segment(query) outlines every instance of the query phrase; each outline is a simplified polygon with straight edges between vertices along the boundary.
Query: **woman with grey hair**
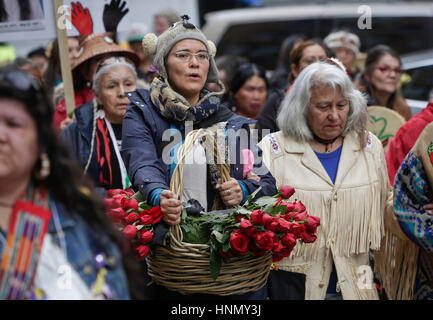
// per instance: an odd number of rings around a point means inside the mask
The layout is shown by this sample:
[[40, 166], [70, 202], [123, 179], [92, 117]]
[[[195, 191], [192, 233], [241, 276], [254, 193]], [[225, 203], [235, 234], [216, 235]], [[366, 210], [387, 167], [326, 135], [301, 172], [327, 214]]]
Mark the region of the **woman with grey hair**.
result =
[[126, 92], [136, 91], [136, 70], [133, 63], [126, 57], [115, 56], [104, 59], [97, 66], [93, 82], [94, 100], [81, 106], [74, 111], [76, 120], [62, 131], [62, 137], [70, 146], [71, 153], [76, 157], [86, 173], [90, 175], [103, 194], [109, 189], [124, 189], [130, 186], [129, 179], [120, 153], [122, 138], [122, 126], [124, 114], [129, 103]]
[[[268, 285], [271, 293], [276, 285], [279, 289], [272, 299], [285, 299], [293, 294], [294, 286], [305, 278], [305, 292], [299, 289], [297, 298], [314, 299], [378, 299], [369, 258], [370, 250], [380, 250], [385, 227], [384, 215], [393, 214], [392, 199], [382, 144], [376, 137], [366, 130], [368, 116], [366, 102], [361, 93], [355, 89], [342, 64], [335, 58], [309, 65], [301, 72], [294, 84], [293, 88], [283, 101], [277, 121], [281, 131], [266, 136], [259, 144], [263, 151], [263, 161], [276, 179], [277, 186], [290, 185], [296, 189], [295, 198], [304, 204], [308, 213], [320, 217], [321, 224], [317, 233], [317, 240], [311, 244], [297, 246], [289, 257], [278, 262], [277, 271], [272, 271]], [[279, 282], [274, 281], [278, 276]]]

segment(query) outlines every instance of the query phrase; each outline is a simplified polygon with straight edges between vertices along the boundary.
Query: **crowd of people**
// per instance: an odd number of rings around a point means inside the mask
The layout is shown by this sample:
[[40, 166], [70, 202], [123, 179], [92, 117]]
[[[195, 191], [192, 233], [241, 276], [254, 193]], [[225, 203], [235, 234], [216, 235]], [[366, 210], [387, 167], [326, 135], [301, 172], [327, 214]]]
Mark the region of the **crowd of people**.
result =
[[[110, 189], [131, 189], [141, 194], [148, 204], [161, 207], [163, 218], [155, 228], [155, 239], [163, 239], [170, 227], [180, 224], [184, 202], [195, 201], [206, 211], [241, 205], [254, 193], [255, 197], [276, 195], [279, 187], [286, 185], [296, 188], [296, 198], [304, 203], [308, 212], [321, 219], [315, 244], [299, 244], [290, 256], [274, 264], [266, 285], [257, 291], [224, 297], [228, 299], [280, 300], [284, 299], [331, 300], [433, 299], [432, 255], [433, 176], [432, 103], [414, 117], [401, 92], [401, 61], [397, 52], [384, 44], [368, 48], [364, 64], [359, 64], [361, 44], [356, 34], [343, 30], [333, 32], [323, 39], [308, 39], [303, 35], [291, 35], [282, 44], [277, 66], [271, 73], [245, 57], [217, 56], [217, 48], [188, 18], [171, 11], [156, 13], [153, 33], [143, 24], [134, 24], [125, 46], [116, 42], [115, 30], [118, 23], [106, 33], [91, 33], [67, 38], [75, 98], [75, 112], [67, 114], [57, 40], [7, 64], [0, 69], [0, 299], [198, 299], [197, 294], [185, 297], [156, 284], [149, 286], [146, 264], [136, 260], [126, 242], [105, 213], [102, 200]], [[369, 106], [380, 106], [394, 110], [407, 120], [391, 141], [386, 153], [380, 140], [368, 130]], [[230, 169], [230, 178], [223, 181], [217, 166], [210, 161], [205, 147], [196, 141], [190, 133], [202, 129], [216, 135], [225, 132], [227, 143], [221, 151]], [[194, 161], [183, 168], [182, 194], [175, 194], [170, 186], [179, 148], [187, 144], [193, 145], [188, 155]], [[60, 266], [68, 266], [72, 280], [69, 288], [59, 288], [57, 271]], [[242, 161], [246, 151], [254, 157], [253, 166], [247, 171]], [[366, 276], [373, 285], [359, 286], [359, 276]], [[229, 132], [246, 132], [246, 144], [239, 143], [239, 136]], [[33, 248], [19, 245], [24, 240]], [[203, 295], [209, 299], [221, 297]]]

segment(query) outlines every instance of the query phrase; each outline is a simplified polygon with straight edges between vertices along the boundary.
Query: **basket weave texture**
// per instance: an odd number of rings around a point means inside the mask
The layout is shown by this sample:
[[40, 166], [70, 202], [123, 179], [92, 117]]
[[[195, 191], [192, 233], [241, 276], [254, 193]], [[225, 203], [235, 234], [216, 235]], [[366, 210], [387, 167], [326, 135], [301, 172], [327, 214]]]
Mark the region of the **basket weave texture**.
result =
[[[241, 257], [234, 257], [222, 261], [220, 272], [216, 280], [212, 278], [210, 271], [210, 247], [206, 244], [195, 244], [184, 242], [180, 225], [170, 227], [170, 236], [168, 246], [157, 246], [154, 253], [146, 258], [149, 274], [157, 284], [161, 285], [172, 291], [176, 291], [182, 294], [210, 294], [224, 296], [257, 291], [266, 284], [272, 262], [272, 253], [268, 253], [262, 256], [254, 256], [247, 254]], [[177, 156], [178, 160], [170, 184], [170, 189], [178, 195], [182, 195], [182, 161], [190, 150], [197, 139], [205, 140], [214, 146], [214, 150], [219, 149], [214, 135], [207, 130], [200, 129], [192, 131], [186, 138], [184, 145], [180, 148]], [[224, 181], [230, 180], [229, 167], [225, 162], [221, 162], [222, 153], [214, 152], [216, 161], [220, 157], [216, 163]]]

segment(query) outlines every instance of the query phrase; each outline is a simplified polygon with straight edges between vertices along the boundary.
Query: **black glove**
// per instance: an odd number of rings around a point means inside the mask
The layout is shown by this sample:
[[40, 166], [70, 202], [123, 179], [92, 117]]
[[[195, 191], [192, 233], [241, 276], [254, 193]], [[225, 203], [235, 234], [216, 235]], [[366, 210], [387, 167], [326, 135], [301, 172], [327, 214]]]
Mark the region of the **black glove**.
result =
[[121, 2], [121, 0], [111, 0], [110, 5], [106, 4], [104, 7], [103, 16], [103, 22], [106, 32], [112, 32], [116, 33], [118, 25], [123, 17], [129, 12], [129, 8], [124, 9], [126, 5], [126, 1]]
[[199, 213], [204, 211], [204, 209], [199, 202], [195, 199], [190, 199], [184, 207], [184, 208], [186, 211], [188, 216], [196, 216], [196, 217], [200, 215], [201, 214]]

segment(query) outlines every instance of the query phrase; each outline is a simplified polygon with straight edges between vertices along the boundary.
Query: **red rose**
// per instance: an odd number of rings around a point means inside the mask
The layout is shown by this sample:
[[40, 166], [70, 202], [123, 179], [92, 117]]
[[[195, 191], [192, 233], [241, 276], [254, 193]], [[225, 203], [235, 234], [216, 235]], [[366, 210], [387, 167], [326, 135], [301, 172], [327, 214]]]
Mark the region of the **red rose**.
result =
[[140, 216], [141, 224], [147, 225], [152, 223], [153, 219], [151, 215], [147, 214], [145, 215]]
[[295, 221], [305, 221], [308, 215], [306, 211], [302, 212], [301, 212], [294, 215], [293, 217]]
[[320, 224], [320, 218], [313, 216], [309, 216], [308, 215], [307, 220], [304, 224], [305, 228], [306, 226], [306, 231], [310, 233], [316, 233], [317, 229], [317, 228]]
[[260, 210], [253, 210], [250, 215], [251, 221], [252, 221], [256, 224], [262, 224], [262, 217], [264, 213]]
[[114, 199], [110, 198], [104, 198], [103, 201], [103, 205], [105, 209], [108, 209], [117, 208], [121, 206], [117, 204], [119, 203], [116, 203]]
[[278, 222], [277, 230], [281, 232], [286, 233], [290, 231], [291, 227], [291, 223], [284, 219], [280, 219]]
[[233, 232], [230, 238], [230, 245], [231, 247], [237, 254], [242, 255], [247, 253], [248, 251], [248, 241], [246, 237], [237, 230]]
[[126, 194], [124, 190], [122, 189], [111, 189], [107, 191], [107, 195], [108, 197], [112, 197], [117, 194], [121, 194], [122, 195]]
[[251, 242], [249, 246], [249, 250], [251, 251], [254, 256], [261, 256], [265, 254], [266, 252], [266, 250], [261, 249], [253, 242]]
[[235, 222], [238, 223], [242, 221], [242, 219], [246, 219], [249, 218], [245, 215], [243, 214], [241, 215], [237, 215], [235, 218]]
[[125, 198], [125, 195], [121, 194], [116, 194], [112, 196], [113, 201], [113, 205], [116, 207], [122, 207], [122, 203], [124, 198]]
[[243, 230], [253, 227], [253, 226], [250, 221], [251, 220], [245, 219], [243, 219], [240, 223], [240, 228]]
[[285, 220], [290, 221], [292, 220], [295, 214], [298, 214], [295, 212], [289, 212], [291, 213], [286, 213], [283, 217]]
[[141, 229], [143, 230], [140, 230], [140, 238], [139, 240], [143, 243], [147, 243], [151, 242], [151, 241], [153, 237], [153, 232], [150, 231], [145, 229]]
[[130, 188], [126, 189], [125, 188], [124, 192], [126, 195], [131, 197], [134, 196], [135, 192]]
[[154, 207], [149, 210], [149, 214], [152, 218], [152, 223], [155, 224], [157, 223], [162, 219], [163, 215], [160, 207], [159, 206], [155, 206], [157, 207]]
[[290, 228], [290, 232], [295, 236], [298, 238], [302, 235], [301, 234], [305, 232], [305, 226], [297, 223], [292, 223]]
[[225, 252], [221, 250], [220, 252], [220, 256], [224, 259], [230, 258], [234, 256], [232, 249], [230, 249], [226, 252]]
[[311, 243], [315, 241], [317, 238], [317, 236], [309, 233], [308, 232], [304, 232], [300, 235], [300, 239], [301, 238], [303, 242], [307, 243]]
[[138, 230], [137, 229], [134, 225], [128, 225], [123, 229], [122, 233], [126, 239], [130, 240], [134, 239], [136, 235]]
[[285, 257], [280, 253], [274, 253], [272, 257], [273, 262], [277, 262], [282, 260]]
[[302, 212], [306, 211], [306, 207], [303, 205], [301, 201], [300, 201], [296, 203], [295, 202], [295, 206], [294, 211], [298, 212]]
[[285, 185], [287, 186], [283, 186], [280, 188], [281, 196], [281, 197], [285, 199], [289, 199], [295, 192], [295, 189], [293, 187], [289, 186]]
[[270, 231], [275, 232], [277, 230], [279, 223], [275, 221], [274, 221], [270, 223], [266, 228]]
[[125, 224], [131, 224], [135, 222], [140, 219], [138, 215], [136, 213], [132, 212], [130, 212], [130, 213], [126, 215], [123, 219]]
[[284, 248], [284, 246], [280, 243], [282, 242], [275, 242], [273, 245], [273, 252], [276, 253], [281, 253]]
[[142, 260], [150, 253], [150, 249], [148, 245], [140, 245], [135, 248], [135, 252], [138, 259], [138, 260]]
[[270, 231], [265, 231], [267, 232], [262, 232], [257, 234], [256, 239], [256, 243], [259, 249], [265, 250], [267, 251], [272, 249], [274, 245], [274, 233]]
[[281, 239], [282, 244], [287, 247], [293, 249], [295, 246], [297, 242], [297, 240], [295, 236], [293, 234], [289, 233], [287, 234], [285, 234]]
[[262, 219], [262, 223], [264, 226], [268, 226], [269, 224], [273, 222], [273, 217], [266, 213], [264, 215], [263, 213]]
[[138, 211], [138, 201], [134, 198], [129, 198], [129, 199], [125, 197], [125, 198], [122, 199], [122, 206], [124, 209], [125, 210], [133, 209]]
[[295, 210], [296, 206], [296, 204], [291, 202], [284, 202], [281, 204], [286, 206], [286, 211], [284, 212], [288, 213], [293, 212]]
[[116, 223], [123, 219], [126, 213], [125, 212], [122, 208], [118, 207], [120, 208], [113, 208], [108, 210], [107, 213], [107, 214], [112, 221]]
[[289, 248], [285, 246], [282, 251], [281, 253], [283, 257], [289, 257], [293, 249], [294, 248]]

